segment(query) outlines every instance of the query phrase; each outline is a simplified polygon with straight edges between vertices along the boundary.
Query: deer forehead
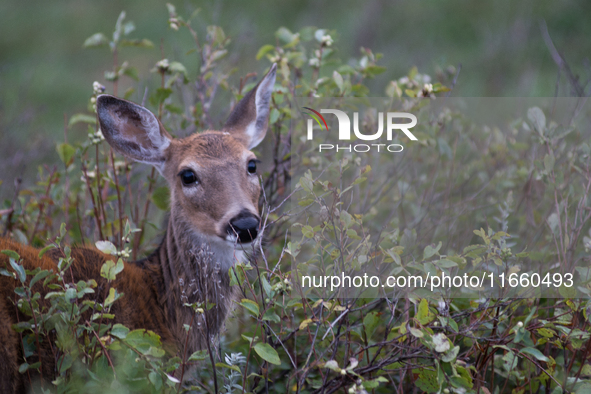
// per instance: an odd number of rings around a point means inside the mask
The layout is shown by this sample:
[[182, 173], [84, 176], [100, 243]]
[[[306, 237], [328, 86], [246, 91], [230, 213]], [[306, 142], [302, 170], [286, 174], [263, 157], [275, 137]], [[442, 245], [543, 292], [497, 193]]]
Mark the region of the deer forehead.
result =
[[185, 168], [191, 168], [195, 170], [206, 170], [212, 167], [225, 167], [238, 166], [242, 169], [246, 161], [250, 158], [255, 158], [254, 154], [247, 149], [236, 139], [232, 135], [221, 132], [213, 132], [209, 131], [201, 134], [197, 134], [178, 140], [173, 140], [168, 153], [173, 165], [173, 172]]

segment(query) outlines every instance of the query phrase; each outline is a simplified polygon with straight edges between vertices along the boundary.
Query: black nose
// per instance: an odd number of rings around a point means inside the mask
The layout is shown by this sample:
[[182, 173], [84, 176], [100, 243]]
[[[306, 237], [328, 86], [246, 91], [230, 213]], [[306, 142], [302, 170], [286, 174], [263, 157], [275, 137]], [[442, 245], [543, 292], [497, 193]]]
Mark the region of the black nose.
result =
[[248, 211], [243, 211], [238, 215], [231, 220], [226, 230], [228, 234], [237, 236], [237, 241], [240, 243], [245, 243], [253, 241], [257, 237], [258, 233], [259, 223], [259, 218], [255, 215]]

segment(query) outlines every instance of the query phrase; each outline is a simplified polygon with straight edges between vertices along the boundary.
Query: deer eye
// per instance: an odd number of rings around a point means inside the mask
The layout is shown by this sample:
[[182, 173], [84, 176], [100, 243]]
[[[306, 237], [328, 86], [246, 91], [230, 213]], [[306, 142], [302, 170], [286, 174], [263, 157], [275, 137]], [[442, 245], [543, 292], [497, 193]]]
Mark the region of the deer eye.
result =
[[190, 186], [197, 183], [198, 179], [195, 173], [191, 170], [184, 170], [179, 173], [181, 180], [181, 181], [184, 186]]
[[257, 160], [252, 159], [252, 160], [249, 161], [247, 165], [247, 171], [251, 174], [255, 174], [257, 169]]

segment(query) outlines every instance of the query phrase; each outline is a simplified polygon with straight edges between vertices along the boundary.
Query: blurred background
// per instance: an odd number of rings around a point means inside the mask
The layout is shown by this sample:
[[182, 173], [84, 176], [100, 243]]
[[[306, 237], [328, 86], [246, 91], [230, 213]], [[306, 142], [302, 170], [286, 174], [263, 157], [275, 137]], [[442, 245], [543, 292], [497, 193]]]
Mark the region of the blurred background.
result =
[[[384, 55], [378, 64], [388, 69], [371, 82], [372, 96], [383, 96], [386, 84], [407, 74], [411, 67], [417, 66], [421, 73], [433, 75], [452, 66], [462, 64], [452, 96], [570, 96], [575, 94], [554, 62], [543, 37], [541, 24], [545, 23], [556, 47], [584, 85], [591, 76], [591, 1], [435, 1], [413, 2], [377, 0], [301, 1], [236, 1], [220, 0], [209, 2], [171, 0], [180, 14], [187, 16], [200, 8], [192, 23], [198, 34], [204, 34], [206, 25], [220, 25], [231, 39], [229, 60], [238, 70], [229, 81], [239, 84], [240, 77], [250, 72], [262, 72], [269, 64], [267, 59], [256, 60], [255, 56], [261, 45], [276, 43], [275, 32], [282, 25], [295, 32], [308, 25], [333, 30], [338, 57], [344, 61], [358, 55], [362, 45]], [[104, 80], [104, 71], [110, 69], [113, 59], [108, 48], [84, 49], [83, 42], [93, 34], [101, 31], [110, 38], [118, 15], [125, 9], [128, 19], [135, 22], [136, 30], [129, 37], [150, 39], [154, 44], [154, 49], [124, 48], [118, 62], [126, 61], [138, 69], [138, 91], [158, 79], [150, 70], [161, 57], [182, 62], [192, 74], [196, 69], [195, 53], [186, 53], [194, 46], [192, 37], [184, 30], [178, 32], [169, 28], [166, 3], [154, 0], [134, 1], [125, 0], [81, 1], [3, 0], [0, 4], [0, 181], [0, 199], [11, 196], [14, 177], [23, 176], [23, 187], [34, 183], [37, 165], [59, 163], [55, 145], [64, 140], [64, 117], [86, 111], [94, 80], [103, 83], [109, 93], [112, 85]], [[86, 138], [86, 130], [82, 127], [79, 135], [70, 130], [68, 138], [75, 141]], [[120, 88], [121, 93], [131, 85], [127, 80]], [[130, 99], [138, 101], [139, 93]]]

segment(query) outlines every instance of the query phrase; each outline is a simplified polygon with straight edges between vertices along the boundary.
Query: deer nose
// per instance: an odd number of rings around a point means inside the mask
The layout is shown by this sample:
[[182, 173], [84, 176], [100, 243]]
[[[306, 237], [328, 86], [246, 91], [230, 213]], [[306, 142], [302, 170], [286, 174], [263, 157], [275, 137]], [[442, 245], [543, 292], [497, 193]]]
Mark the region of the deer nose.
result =
[[250, 212], [246, 211], [243, 211], [232, 219], [231, 219], [229, 224], [226, 230], [228, 234], [237, 236], [237, 241], [240, 243], [245, 243], [253, 241], [258, 236], [259, 222], [260, 222], [258, 217]]

